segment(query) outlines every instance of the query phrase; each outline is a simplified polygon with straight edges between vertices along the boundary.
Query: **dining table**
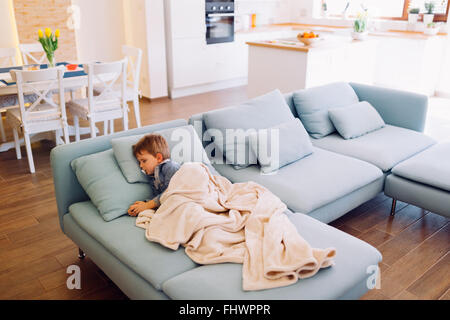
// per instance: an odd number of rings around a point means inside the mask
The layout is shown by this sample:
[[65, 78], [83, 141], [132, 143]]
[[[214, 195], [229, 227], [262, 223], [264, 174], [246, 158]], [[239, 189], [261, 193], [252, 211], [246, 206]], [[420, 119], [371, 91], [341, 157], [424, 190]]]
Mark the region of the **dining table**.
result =
[[[67, 62], [60, 62], [55, 64], [58, 66], [65, 66], [66, 68], [63, 80], [64, 88], [69, 88], [73, 90], [88, 87], [88, 77], [83, 68], [83, 64], [77, 64], [73, 70], [69, 70], [67, 66], [72, 65]], [[13, 66], [9, 67], [0, 68], [0, 98], [6, 96], [17, 94], [17, 85], [12, 79], [10, 71], [13, 70], [26, 70], [31, 68], [31, 66]], [[14, 148], [14, 141], [7, 141], [0, 144], [0, 153], [8, 150]], [[34, 135], [31, 139], [32, 142], [44, 139], [49, 139], [50, 135], [46, 132]], [[80, 127], [80, 133], [81, 135], [90, 133], [90, 127]], [[69, 124], [69, 136], [75, 136], [75, 128]], [[43, 64], [39, 65], [33, 65], [35, 68], [44, 69], [48, 68], [48, 64]], [[57, 144], [63, 143], [61, 137], [57, 134], [55, 137]], [[8, 107], [0, 104], [0, 109]], [[21, 145], [23, 142], [23, 137], [21, 140]], [[105, 78], [104, 81], [109, 79]]]

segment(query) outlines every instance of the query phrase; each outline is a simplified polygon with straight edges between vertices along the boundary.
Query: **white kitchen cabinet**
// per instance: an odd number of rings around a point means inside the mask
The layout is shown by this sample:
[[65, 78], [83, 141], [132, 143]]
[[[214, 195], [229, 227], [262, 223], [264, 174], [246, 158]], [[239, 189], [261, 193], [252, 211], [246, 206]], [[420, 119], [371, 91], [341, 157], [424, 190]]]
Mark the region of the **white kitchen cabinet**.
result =
[[188, 38], [194, 38], [205, 37], [206, 32], [205, 15], [205, 0], [167, 0], [167, 15], [171, 22], [171, 36], [173, 39]]
[[376, 53], [376, 41], [352, 41], [347, 38], [338, 37], [318, 46], [304, 49], [300, 47], [296, 49], [284, 47], [280, 48], [275, 45], [257, 42], [250, 44], [249, 55], [248, 96], [254, 97], [276, 89], [284, 93], [340, 81], [350, 81], [370, 84], [373, 80], [373, 64]]
[[288, 29], [265, 32], [235, 33], [235, 40], [231, 42], [206, 45], [205, 0], [199, 0], [167, 0], [165, 4], [167, 61], [169, 92], [171, 97], [176, 97], [203, 92], [222, 89], [234, 86], [245, 85], [247, 81], [248, 69], [248, 48], [246, 41], [262, 39], [267, 39], [295, 37], [297, 32]]
[[173, 41], [172, 66], [172, 87], [177, 88], [190, 86], [207, 83], [213, 81], [213, 64], [214, 60], [208, 49], [204, 37], [200, 38], [195, 38], [177, 39]]

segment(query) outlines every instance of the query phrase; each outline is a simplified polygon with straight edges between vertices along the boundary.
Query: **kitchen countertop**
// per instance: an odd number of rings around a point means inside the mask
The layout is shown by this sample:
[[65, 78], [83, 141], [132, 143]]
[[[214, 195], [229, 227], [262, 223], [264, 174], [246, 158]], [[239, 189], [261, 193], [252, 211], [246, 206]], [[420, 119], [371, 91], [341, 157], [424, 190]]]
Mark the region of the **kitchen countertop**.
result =
[[253, 41], [249, 41], [245, 43], [251, 46], [255, 46], [271, 48], [297, 51], [304, 52], [308, 52], [311, 50], [324, 50], [336, 48], [344, 45], [348, 45], [366, 43], [372, 40], [360, 41], [351, 39], [351, 38], [340, 37], [337, 39], [324, 39], [318, 42], [314, 43], [310, 45], [306, 45], [296, 39], [279, 39], [275, 40]]
[[[340, 33], [348, 31], [349, 33], [352, 31], [352, 27], [333, 26], [321, 25], [302, 24], [296, 23], [285, 23], [281, 24], [276, 24], [256, 27], [245, 30], [236, 31], [236, 34], [241, 34], [256, 33], [288, 30], [292, 30], [305, 31], [305, 30], [317, 32], [335, 33], [336, 32]], [[422, 32], [418, 31], [390, 30], [385, 31], [373, 31], [369, 33], [369, 36], [384, 37], [396, 37], [400, 38], [409, 39], [426, 40], [435, 37], [435, 36], [427, 35]], [[438, 33], [436, 36], [441, 37], [445, 37], [448, 35], [445, 33]]]

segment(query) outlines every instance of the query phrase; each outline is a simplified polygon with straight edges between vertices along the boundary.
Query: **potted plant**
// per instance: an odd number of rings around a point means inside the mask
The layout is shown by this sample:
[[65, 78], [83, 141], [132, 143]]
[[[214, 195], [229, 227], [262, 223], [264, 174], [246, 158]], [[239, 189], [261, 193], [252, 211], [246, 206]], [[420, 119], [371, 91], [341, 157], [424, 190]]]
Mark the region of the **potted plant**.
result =
[[434, 12], [435, 5], [434, 1], [429, 1], [431, 2], [425, 2], [424, 5], [426, 11], [423, 15], [423, 21], [425, 25], [429, 25], [428, 24], [433, 22], [434, 16], [433, 12]]
[[408, 22], [412, 24], [414, 24], [418, 22], [419, 15], [420, 9], [421, 8], [411, 8], [410, 10], [409, 8], [408, 18]]
[[367, 11], [362, 12], [364, 13], [358, 13], [357, 17], [354, 22], [353, 27], [353, 31], [351, 35], [352, 35], [353, 39], [358, 40], [363, 40], [367, 37], [368, 33], [367, 28], [368, 16]]
[[424, 31], [424, 34], [431, 35], [435, 35], [439, 32], [440, 26], [439, 26], [435, 23], [434, 22], [427, 24], [427, 25]]

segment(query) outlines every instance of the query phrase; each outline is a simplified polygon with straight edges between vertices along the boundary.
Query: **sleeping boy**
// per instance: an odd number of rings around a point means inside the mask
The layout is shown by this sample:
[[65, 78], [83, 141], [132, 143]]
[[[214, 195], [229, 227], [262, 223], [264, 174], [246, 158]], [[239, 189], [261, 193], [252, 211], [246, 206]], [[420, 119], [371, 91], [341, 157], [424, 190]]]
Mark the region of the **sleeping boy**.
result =
[[160, 134], [150, 134], [145, 136], [134, 145], [133, 146], [133, 152], [139, 163], [139, 165], [142, 170], [149, 178], [154, 197], [152, 200], [146, 201], [136, 201], [128, 210], [128, 214], [131, 216], [136, 216], [141, 212], [148, 209], [157, 209], [160, 204], [159, 200], [162, 194], [167, 188], [172, 177], [180, 167], [180, 165], [170, 159], [170, 150], [166, 140]]

